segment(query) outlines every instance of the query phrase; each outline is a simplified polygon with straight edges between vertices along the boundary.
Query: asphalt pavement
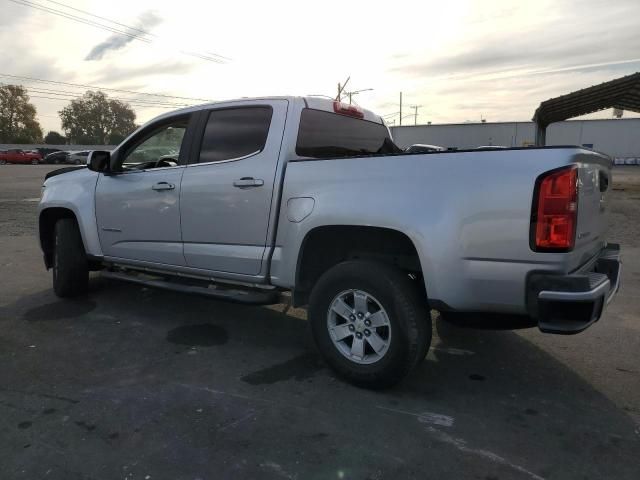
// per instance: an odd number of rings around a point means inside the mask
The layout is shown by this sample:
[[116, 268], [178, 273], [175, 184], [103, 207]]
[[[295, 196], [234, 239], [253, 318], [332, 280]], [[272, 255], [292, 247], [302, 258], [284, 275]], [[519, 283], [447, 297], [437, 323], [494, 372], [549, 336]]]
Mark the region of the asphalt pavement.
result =
[[534, 328], [514, 331], [466, 328], [435, 319], [433, 345], [426, 360], [410, 378], [392, 390], [377, 392], [359, 389], [336, 378], [315, 353], [303, 309], [286, 311], [284, 306], [248, 307], [110, 281], [92, 273], [89, 296], [74, 301], [57, 299], [51, 289], [51, 273], [45, 270], [37, 240], [37, 203], [44, 174], [57, 166], [0, 165], [0, 479], [7, 479], [285, 479], [640, 479], [640, 278], [640, 167], [618, 167], [614, 174], [611, 240], [622, 243], [624, 261], [622, 290], [601, 321], [577, 336], [544, 335]]

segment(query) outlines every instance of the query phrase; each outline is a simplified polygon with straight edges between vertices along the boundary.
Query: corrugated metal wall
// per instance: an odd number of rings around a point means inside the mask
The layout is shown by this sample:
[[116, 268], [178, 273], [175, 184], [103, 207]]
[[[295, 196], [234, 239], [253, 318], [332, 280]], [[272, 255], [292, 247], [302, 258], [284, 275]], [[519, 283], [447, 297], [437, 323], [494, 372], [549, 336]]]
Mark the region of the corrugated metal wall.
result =
[[[533, 144], [535, 128], [533, 122], [506, 122], [504, 123], [484, 123], [450, 124], [391, 127], [392, 133], [397, 144], [403, 148], [416, 143], [430, 144], [461, 149], [473, 148], [483, 145], [501, 145], [513, 147]], [[592, 144], [594, 149], [605, 153], [613, 157], [640, 157], [640, 119], [578, 120], [555, 123], [547, 129], [547, 145], [587, 145]]]

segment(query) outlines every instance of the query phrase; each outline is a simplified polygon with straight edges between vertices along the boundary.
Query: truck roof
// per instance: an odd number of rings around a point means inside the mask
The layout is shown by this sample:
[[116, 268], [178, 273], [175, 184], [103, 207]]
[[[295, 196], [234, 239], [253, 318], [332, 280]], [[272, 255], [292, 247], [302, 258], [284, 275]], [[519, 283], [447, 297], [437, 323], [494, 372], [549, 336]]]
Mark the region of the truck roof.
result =
[[[261, 101], [278, 100], [286, 100], [290, 102], [303, 101], [308, 108], [333, 112], [335, 99], [329, 97], [313, 96], [263, 96], [261, 97], [246, 97], [205, 103], [175, 110], [160, 115], [151, 120], [155, 120], [174, 115], [178, 113], [187, 113], [223, 105], [226, 104], [253, 103]], [[357, 108], [362, 111], [365, 120], [383, 124], [383, 118], [371, 111], [358, 106]]]

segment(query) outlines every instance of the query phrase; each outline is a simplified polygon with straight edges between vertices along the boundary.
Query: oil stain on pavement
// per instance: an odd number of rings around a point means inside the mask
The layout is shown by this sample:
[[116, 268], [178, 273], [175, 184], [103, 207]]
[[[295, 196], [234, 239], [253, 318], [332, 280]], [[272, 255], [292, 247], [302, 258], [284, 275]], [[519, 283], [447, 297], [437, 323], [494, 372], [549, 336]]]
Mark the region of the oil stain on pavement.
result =
[[197, 325], [187, 325], [178, 327], [171, 330], [167, 333], [167, 341], [175, 344], [193, 346], [207, 346], [222, 345], [228, 342], [228, 335], [226, 330], [222, 327], [210, 324], [199, 324]]
[[292, 379], [299, 381], [310, 379], [314, 375], [323, 368], [323, 366], [318, 356], [310, 353], [306, 353], [284, 362], [253, 372], [242, 377], [241, 380], [251, 385], [260, 385], [271, 384]]

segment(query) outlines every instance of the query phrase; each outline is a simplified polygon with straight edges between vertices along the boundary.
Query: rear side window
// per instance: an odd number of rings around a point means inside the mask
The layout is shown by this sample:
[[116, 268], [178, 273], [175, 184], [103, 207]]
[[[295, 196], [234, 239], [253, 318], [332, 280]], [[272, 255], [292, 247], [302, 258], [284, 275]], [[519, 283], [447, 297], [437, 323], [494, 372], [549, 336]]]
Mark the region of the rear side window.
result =
[[296, 150], [297, 155], [307, 157], [322, 158], [373, 154], [396, 153], [401, 151], [393, 143], [385, 126], [381, 124], [334, 113], [312, 109], [304, 109], [301, 114]]
[[266, 143], [272, 116], [272, 108], [268, 106], [234, 108], [211, 111], [205, 130], [200, 153], [199, 162], [203, 163], [235, 159], [262, 151]]

